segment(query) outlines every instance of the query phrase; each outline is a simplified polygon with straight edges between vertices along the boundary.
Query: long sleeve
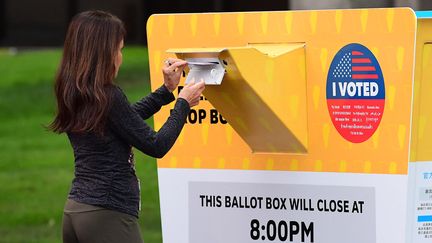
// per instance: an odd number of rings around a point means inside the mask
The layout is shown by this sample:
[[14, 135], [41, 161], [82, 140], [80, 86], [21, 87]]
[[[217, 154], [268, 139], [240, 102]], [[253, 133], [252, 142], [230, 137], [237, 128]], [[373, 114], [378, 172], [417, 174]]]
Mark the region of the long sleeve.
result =
[[162, 86], [136, 103], [132, 104], [132, 108], [139, 114], [142, 119], [147, 119], [160, 110], [162, 106], [170, 103], [175, 100], [175, 98], [173, 94], [164, 86], [166, 85], [162, 85]]
[[[164, 156], [168, 152], [175, 142], [183, 127], [190, 109], [188, 102], [183, 99], [177, 99], [174, 108], [166, 121], [158, 132], [156, 132], [143, 121], [139, 114], [129, 103], [126, 97], [120, 89], [116, 87], [113, 89], [112, 98], [112, 105], [108, 116], [109, 126], [119, 137], [149, 156], [160, 158]], [[140, 113], [145, 113], [155, 111], [149, 106], [141, 105]], [[143, 102], [143, 104], [150, 104], [147, 102]]]

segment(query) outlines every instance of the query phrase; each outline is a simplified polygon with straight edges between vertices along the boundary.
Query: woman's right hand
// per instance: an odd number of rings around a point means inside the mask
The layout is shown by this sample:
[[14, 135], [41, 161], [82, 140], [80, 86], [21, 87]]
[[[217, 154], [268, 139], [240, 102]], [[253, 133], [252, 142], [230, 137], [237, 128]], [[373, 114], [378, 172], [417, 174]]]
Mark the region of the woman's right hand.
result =
[[183, 98], [184, 99], [189, 103], [190, 107], [192, 107], [199, 104], [201, 94], [205, 88], [205, 84], [204, 80], [199, 81], [201, 82], [194, 83], [196, 82], [191, 82], [183, 87], [178, 96], [179, 98]]

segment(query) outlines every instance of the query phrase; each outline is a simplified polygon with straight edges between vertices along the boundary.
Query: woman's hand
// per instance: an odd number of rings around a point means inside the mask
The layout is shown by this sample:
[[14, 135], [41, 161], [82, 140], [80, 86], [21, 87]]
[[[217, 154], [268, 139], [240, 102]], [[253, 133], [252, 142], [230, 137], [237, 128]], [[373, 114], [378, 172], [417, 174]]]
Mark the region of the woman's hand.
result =
[[189, 103], [190, 107], [192, 107], [199, 104], [200, 98], [201, 95], [204, 89], [205, 89], [204, 80], [201, 79], [201, 81], [197, 83], [193, 82], [193, 81], [186, 85], [184, 87], [180, 92], [178, 96], [179, 98], [183, 98], [184, 99]]
[[172, 58], [168, 58], [165, 62], [165, 64], [162, 70], [164, 78], [164, 84], [169, 91], [172, 92], [176, 89], [179, 83], [181, 75], [182, 75], [183, 71], [187, 64], [187, 62], [183, 60], [179, 59]]

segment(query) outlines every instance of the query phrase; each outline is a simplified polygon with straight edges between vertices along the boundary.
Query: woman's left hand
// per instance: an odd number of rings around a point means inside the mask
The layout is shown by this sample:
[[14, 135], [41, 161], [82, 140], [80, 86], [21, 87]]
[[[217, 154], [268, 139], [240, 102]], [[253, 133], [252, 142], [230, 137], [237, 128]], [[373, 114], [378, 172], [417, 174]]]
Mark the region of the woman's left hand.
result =
[[176, 89], [179, 83], [181, 75], [182, 75], [183, 71], [187, 64], [187, 62], [183, 60], [179, 59], [172, 58], [168, 58], [165, 62], [165, 64], [162, 70], [164, 78], [164, 84], [169, 91], [172, 92]]

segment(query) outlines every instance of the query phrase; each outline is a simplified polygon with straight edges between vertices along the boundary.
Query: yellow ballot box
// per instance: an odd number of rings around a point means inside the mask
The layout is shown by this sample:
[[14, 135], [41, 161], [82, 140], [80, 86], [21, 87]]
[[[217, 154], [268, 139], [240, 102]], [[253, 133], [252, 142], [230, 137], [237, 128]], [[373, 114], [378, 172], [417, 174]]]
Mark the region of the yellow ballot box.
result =
[[[417, 17], [410, 8], [379, 9], [181, 14], [157, 14], [150, 17], [147, 23], [147, 30], [152, 90], [162, 85], [162, 62], [169, 57], [179, 57], [189, 62], [182, 84], [203, 78], [207, 84], [200, 105], [192, 109], [187, 119], [187, 123], [172, 150], [163, 158], [158, 160], [158, 171], [163, 237], [164, 242], [188, 243], [245, 242], [393, 243], [404, 242], [429, 242], [432, 238], [432, 148], [432, 99], [432, 43], [432, 19]], [[154, 118], [155, 129], [159, 129], [171, 112], [172, 105], [162, 109]]]

